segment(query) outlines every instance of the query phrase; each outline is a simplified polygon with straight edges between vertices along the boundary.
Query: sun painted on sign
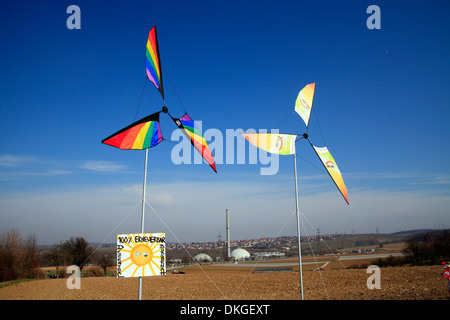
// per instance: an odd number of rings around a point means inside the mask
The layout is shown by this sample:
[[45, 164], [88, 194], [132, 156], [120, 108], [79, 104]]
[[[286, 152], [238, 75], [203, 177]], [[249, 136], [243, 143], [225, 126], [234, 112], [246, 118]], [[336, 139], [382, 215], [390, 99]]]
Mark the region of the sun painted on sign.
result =
[[117, 278], [128, 277], [138, 277], [164, 275], [166, 273], [165, 252], [165, 233], [142, 233], [138, 234], [123, 234], [117, 236]]

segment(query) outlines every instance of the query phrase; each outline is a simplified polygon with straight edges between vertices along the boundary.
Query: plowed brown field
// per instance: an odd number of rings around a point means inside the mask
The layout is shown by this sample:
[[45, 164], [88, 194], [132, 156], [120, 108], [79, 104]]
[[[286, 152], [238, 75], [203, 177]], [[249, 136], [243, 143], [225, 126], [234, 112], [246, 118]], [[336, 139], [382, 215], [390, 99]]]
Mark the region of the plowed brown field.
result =
[[[299, 272], [279, 273], [252, 273], [244, 270], [238, 271], [216, 271], [208, 269], [197, 271], [193, 270], [183, 274], [170, 274], [158, 277], [144, 277], [142, 299], [157, 300], [280, 300], [300, 299], [299, 288]], [[429, 266], [427, 267], [409, 267], [381, 268], [381, 289], [368, 289], [366, 283], [371, 274], [366, 273], [366, 269], [325, 270], [319, 272], [307, 271], [303, 273], [304, 296], [305, 300], [440, 300], [449, 299], [445, 281], [441, 275], [442, 266]], [[119, 279], [111, 277], [101, 277], [97, 278], [81, 278], [81, 289], [67, 289], [67, 279], [51, 279], [23, 282], [0, 289], [0, 300], [31, 300], [35, 299], [44, 300], [136, 300], [138, 296], [138, 278]]]

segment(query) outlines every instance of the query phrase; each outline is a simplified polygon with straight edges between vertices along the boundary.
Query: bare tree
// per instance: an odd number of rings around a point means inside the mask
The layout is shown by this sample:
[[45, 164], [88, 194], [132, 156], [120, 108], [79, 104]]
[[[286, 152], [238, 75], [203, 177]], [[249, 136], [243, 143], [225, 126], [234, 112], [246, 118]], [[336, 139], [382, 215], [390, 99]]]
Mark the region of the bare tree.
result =
[[89, 263], [91, 259], [94, 248], [90, 247], [85, 239], [81, 237], [75, 237], [77, 238], [72, 237], [71, 239], [63, 243], [62, 247], [65, 252], [67, 256], [67, 262], [72, 265], [75, 265], [79, 267], [81, 272], [83, 267]]
[[4, 281], [11, 280], [29, 278], [36, 278], [41, 277], [39, 256], [35, 237], [30, 235], [27, 239], [23, 240], [17, 230], [10, 230], [0, 235], [0, 281]]
[[106, 276], [106, 271], [107, 267], [112, 266], [114, 265], [114, 261], [112, 257], [108, 255], [103, 255], [98, 259], [97, 264], [102, 267], [104, 271], [104, 275]]
[[56, 266], [56, 274], [58, 278], [59, 276], [59, 266], [65, 265], [64, 264], [65, 259], [66, 261], [66, 255], [63, 249], [63, 243], [61, 242], [58, 244], [56, 244], [50, 248], [47, 252], [44, 253], [44, 256], [52, 266]]

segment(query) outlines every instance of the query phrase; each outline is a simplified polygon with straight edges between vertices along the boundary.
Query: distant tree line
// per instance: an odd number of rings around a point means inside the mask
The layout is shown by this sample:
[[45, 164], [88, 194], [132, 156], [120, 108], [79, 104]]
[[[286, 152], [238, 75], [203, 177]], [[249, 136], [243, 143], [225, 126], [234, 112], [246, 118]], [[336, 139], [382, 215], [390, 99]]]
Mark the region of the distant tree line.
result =
[[405, 253], [410, 254], [406, 257], [411, 264], [435, 264], [446, 260], [450, 258], [450, 230], [444, 230], [442, 231], [438, 231], [426, 233], [425, 235], [419, 235], [411, 238], [408, 242], [407, 248], [405, 249]]
[[103, 268], [105, 276], [107, 267], [114, 265], [114, 261], [111, 257], [106, 255], [100, 256], [94, 256], [94, 248], [90, 246], [86, 240], [81, 237], [73, 237], [66, 241], [53, 245], [41, 255], [37, 246], [36, 239], [33, 235], [23, 240], [17, 230], [10, 230], [0, 235], [0, 282], [20, 279], [43, 278], [46, 276], [41, 270], [41, 261], [45, 265], [56, 267], [56, 276], [60, 275], [60, 267], [64, 266], [75, 265], [79, 267], [80, 271], [87, 265], [94, 261], [98, 265]]
[[403, 252], [405, 253], [405, 257], [392, 257], [381, 259], [373, 263], [381, 267], [384, 266], [407, 265], [433, 265], [441, 262], [450, 260], [450, 230], [441, 230], [422, 234], [416, 235], [407, 240], [407, 245]]

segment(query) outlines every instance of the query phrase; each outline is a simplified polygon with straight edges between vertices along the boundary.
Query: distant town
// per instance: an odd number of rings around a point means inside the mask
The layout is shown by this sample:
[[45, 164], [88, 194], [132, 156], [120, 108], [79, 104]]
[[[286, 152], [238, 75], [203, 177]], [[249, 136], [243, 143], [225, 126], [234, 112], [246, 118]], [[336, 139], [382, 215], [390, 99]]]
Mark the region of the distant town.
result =
[[[285, 250], [296, 249], [298, 240], [297, 236], [279, 236], [281, 237], [269, 238], [265, 237], [257, 239], [233, 240], [230, 241], [230, 248], [246, 248], [259, 249], [278, 248], [282, 248]], [[202, 242], [180, 243], [166, 243], [166, 250], [184, 249], [203, 250], [223, 248], [227, 245], [226, 241], [220, 240], [222, 241], [210, 242]], [[329, 234], [327, 235], [301, 236], [301, 242], [309, 242], [321, 240], [333, 240], [345, 235], [346, 234]]]
[[[378, 246], [387, 243], [399, 242], [409, 238], [414, 234], [430, 232], [434, 230], [430, 229], [419, 229], [414, 230], [385, 234], [374, 233], [368, 234], [351, 234], [345, 233], [323, 234], [319, 232], [315, 235], [305, 236], [301, 236], [301, 242], [313, 244], [317, 245], [323, 242], [323, 248], [329, 245], [335, 249], [352, 248], [363, 246]], [[296, 250], [298, 246], [297, 236], [281, 236], [277, 237], [263, 237], [255, 239], [230, 240], [230, 248], [240, 248], [251, 249], [255, 251], [261, 250], [276, 249], [285, 251]], [[206, 250], [216, 250], [221, 249], [225, 250], [227, 247], [227, 240], [222, 240], [219, 235], [219, 241], [199, 242], [186, 242], [182, 243], [166, 242], [166, 250], [170, 251], [183, 249], [186, 250], [195, 250], [199, 251]], [[115, 247], [117, 243], [104, 243], [99, 246], [106, 247]], [[99, 243], [91, 243], [91, 245], [97, 246]]]

